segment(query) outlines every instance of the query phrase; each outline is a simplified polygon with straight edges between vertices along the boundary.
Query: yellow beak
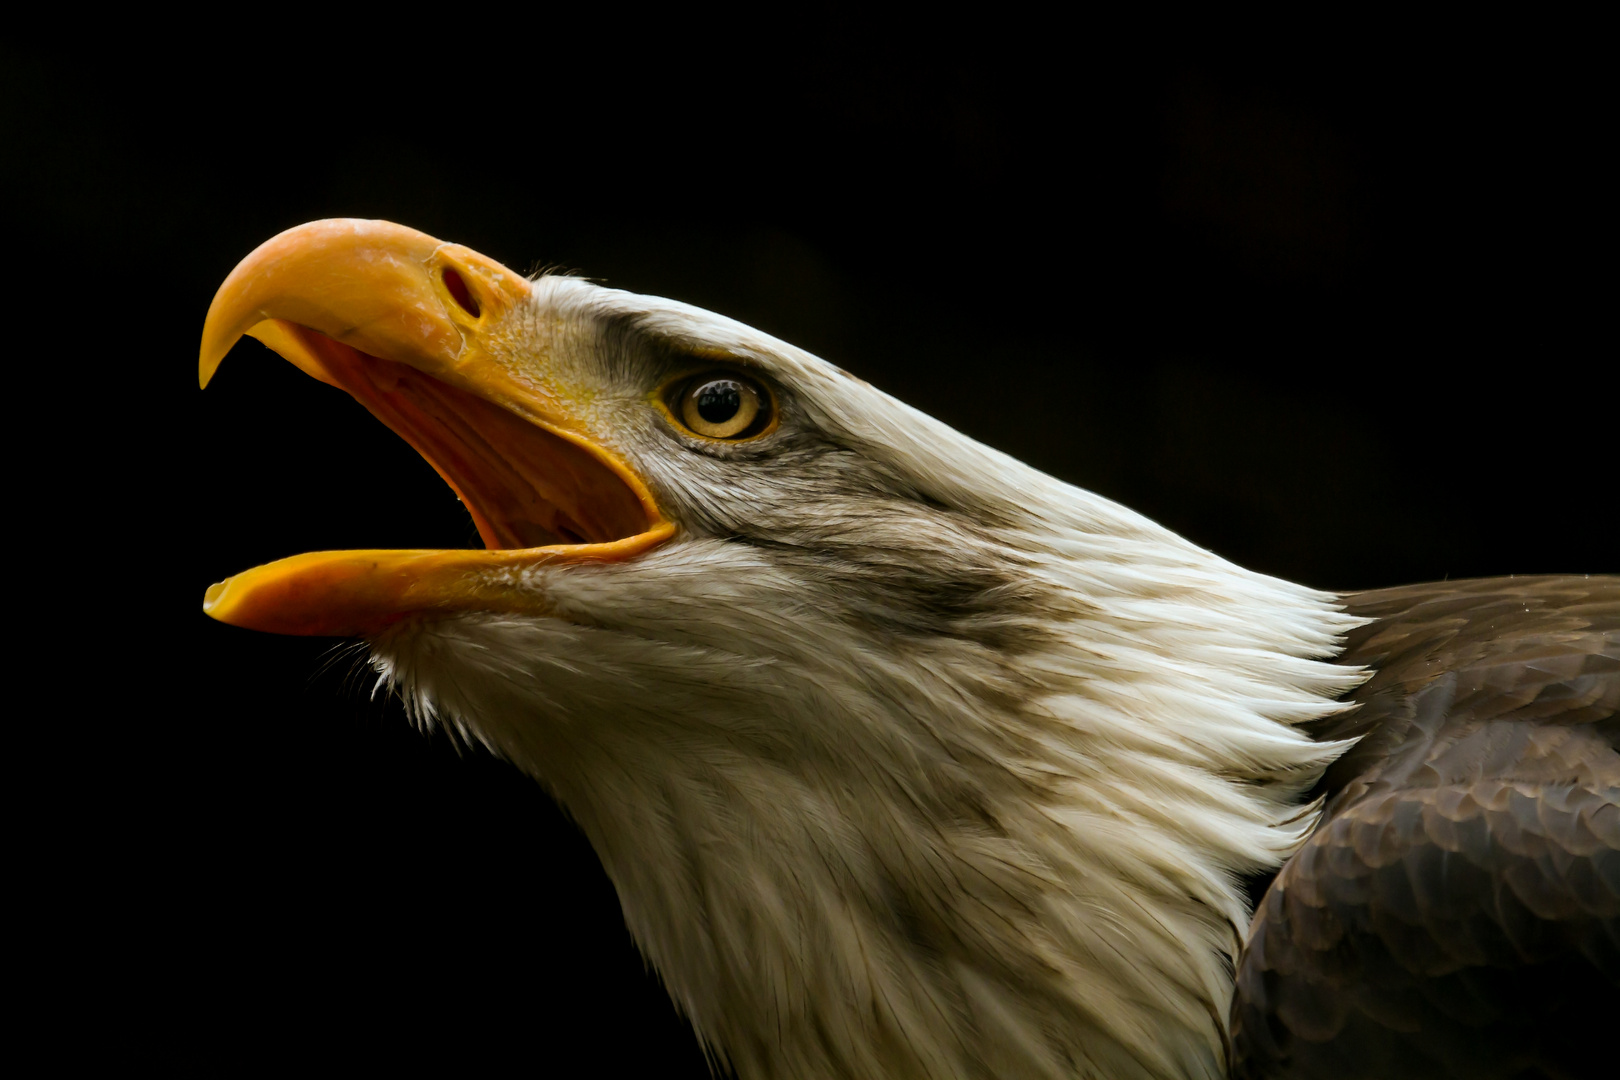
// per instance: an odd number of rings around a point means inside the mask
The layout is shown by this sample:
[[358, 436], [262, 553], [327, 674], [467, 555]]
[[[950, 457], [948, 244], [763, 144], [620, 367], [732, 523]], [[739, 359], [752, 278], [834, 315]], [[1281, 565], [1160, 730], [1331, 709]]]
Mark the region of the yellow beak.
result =
[[372, 550], [309, 553], [250, 569], [208, 589], [204, 612], [231, 625], [288, 634], [370, 635], [411, 614], [462, 610], [543, 613], [543, 600], [518, 585], [521, 570], [549, 562], [611, 561], [633, 557], [674, 535], [642, 480], [596, 439], [566, 397], [545, 379], [545, 357], [526, 347], [523, 311], [531, 301], [529, 281], [486, 256], [389, 222], [335, 219], [301, 225], [264, 243], [233, 270], [211, 302], [200, 351], [199, 379], [204, 388], [230, 348], [245, 334], [255, 337], [315, 378], [350, 393], [426, 458], [467, 505], [487, 550]]

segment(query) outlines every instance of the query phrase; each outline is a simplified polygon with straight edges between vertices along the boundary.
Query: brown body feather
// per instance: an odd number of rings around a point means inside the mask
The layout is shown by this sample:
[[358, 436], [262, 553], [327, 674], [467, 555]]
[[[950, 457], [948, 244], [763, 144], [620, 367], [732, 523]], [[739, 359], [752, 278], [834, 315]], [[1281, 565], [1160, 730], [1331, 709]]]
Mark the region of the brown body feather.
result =
[[1620, 577], [1555, 576], [1440, 583], [1348, 595], [1349, 611], [1373, 621], [1350, 634], [1342, 662], [1372, 668], [1371, 679], [1351, 695], [1361, 708], [1324, 724], [1318, 737], [1362, 739], [1322, 779], [1327, 808], [1312, 837], [1283, 869], [1260, 902], [1239, 967], [1232, 1022], [1234, 1076], [1242, 1078], [1504, 1078], [1613, 1076], [1617, 1067], [1613, 1024], [1620, 1019]]

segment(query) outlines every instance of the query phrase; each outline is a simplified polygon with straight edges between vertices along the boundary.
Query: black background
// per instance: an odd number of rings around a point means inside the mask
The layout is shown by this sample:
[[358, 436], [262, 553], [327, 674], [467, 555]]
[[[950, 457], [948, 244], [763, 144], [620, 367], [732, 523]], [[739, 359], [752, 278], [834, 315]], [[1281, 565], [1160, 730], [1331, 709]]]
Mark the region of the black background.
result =
[[719, 310], [804, 346], [988, 443], [1135, 508], [1246, 566], [1335, 590], [1502, 573], [1615, 571], [1615, 470], [1613, 290], [1595, 83], [1578, 64], [1518, 49], [1353, 50], [1332, 61], [1305, 47], [1241, 59], [1215, 47], [1125, 57], [1113, 39], [867, 46], [861, 26], [835, 24], [768, 51], [628, 54], [607, 36], [521, 41], [494, 57], [429, 32], [409, 50], [257, 47], [162, 59], [140, 48], [98, 57], [11, 44], [4, 55], [5, 231], [12, 244], [13, 474], [24, 490], [11, 531], [23, 565], [13, 671], [45, 689], [23, 712], [42, 745], [17, 751], [20, 841], [34, 844], [45, 1016], [117, 1016], [116, 1053], [172, 1062], [452, 1062], [473, 1073], [520, 1052], [531, 1067], [704, 1076], [702, 1054], [624, 932], [612, 890], [583, 840], [543, 793], [503, 764], [410, 729], [394, 705], [372, 699], [334, 642], [262, 636], [208, 622], [198, 608], [207, 584], [270, 558], [323, 547], [471, 546], [472, 526], [430, 469], [351, 402], [245, 341], [205, 395], [195, 387], [195, 346], [212, 291], [241, 257], [282, 228], [326, 216], [386, 217], [471, 246], [523, 271], [549, 266]]

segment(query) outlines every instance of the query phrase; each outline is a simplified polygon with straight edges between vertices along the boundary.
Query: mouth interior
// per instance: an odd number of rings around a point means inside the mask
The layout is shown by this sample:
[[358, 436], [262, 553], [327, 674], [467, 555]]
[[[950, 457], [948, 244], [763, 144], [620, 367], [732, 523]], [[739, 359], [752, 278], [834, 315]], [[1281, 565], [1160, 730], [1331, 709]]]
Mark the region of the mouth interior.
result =
[[493, 550], [610, 543], [640, 534], [653, 526], [647, 508], [621, 477], [586, 448], [474, 394], [439, 381], [406, 364], [365, 353], [304, 327], [282, 323], [320, 362], [327, 375], [423, 456], [455, 491], [469, 511], [486, 548]]

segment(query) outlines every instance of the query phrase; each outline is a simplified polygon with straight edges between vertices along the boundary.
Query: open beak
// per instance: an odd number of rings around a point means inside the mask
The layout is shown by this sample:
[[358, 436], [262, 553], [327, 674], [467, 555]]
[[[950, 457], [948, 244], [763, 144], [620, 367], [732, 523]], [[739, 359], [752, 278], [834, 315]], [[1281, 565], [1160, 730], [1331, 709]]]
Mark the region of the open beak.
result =
[[483, 255], [389, 222], [334, 218], [290, 229], [262, 245], [233, 269], [210, 305], [199, 356], [200, 383], [205, 387], [227, 352], [245, 333], [256, 338], [312, 376], [351, 394], [427, 459], [468, 507], [487, 550], [369, 550], [308, 553], [256, 567], [208, 588], [203, 610], [222, 622], [271, 632], [311, 635], [372, 635], [409, 614], [437, 611], [543, 612], [541, 598], [520, 587], [523, 570], [543, 563], [624, 560], [658, 545], [673, 534], [644, 484], [617, 456], [594, 440], [564, 388], [547, 378], [545, 358], [524, 347], [529, 281]]

